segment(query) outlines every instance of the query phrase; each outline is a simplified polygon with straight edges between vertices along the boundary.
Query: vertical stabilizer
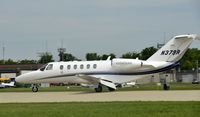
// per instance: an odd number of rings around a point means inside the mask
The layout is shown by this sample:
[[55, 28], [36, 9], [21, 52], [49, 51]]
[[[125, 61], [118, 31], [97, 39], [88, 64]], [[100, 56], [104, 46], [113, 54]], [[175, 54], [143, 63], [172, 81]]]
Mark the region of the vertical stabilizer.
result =
[[181, 35], [173, 37], [173, 38], [160, 49], [147, 60], [148, 61], [161, 61], [172, 62], [176, 62], [180, 60], [183, 56], [187, 50], [190, 45], [191, 45], [192, 41], [196, 39], [200, 40], [198, 36], [193, 34], [194, 35]]

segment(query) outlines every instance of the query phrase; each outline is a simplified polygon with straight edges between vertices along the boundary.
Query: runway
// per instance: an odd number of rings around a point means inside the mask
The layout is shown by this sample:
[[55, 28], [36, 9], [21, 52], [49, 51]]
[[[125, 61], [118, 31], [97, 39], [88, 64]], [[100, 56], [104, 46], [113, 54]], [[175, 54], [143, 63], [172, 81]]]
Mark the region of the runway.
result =
[[13, 92], [11, 93], [0, 93], [0, 103], [22, 103], [41, 102], [99, 102], [118, 101], [200, 101], [200, 90], [194, 90], [190, 91], [186, 90], [188, 91], [136, 91], [116, 92], [104, 92], [100, 93], [78, 92], [40, 92], [34, 93], [30, 92], [18, 93]]

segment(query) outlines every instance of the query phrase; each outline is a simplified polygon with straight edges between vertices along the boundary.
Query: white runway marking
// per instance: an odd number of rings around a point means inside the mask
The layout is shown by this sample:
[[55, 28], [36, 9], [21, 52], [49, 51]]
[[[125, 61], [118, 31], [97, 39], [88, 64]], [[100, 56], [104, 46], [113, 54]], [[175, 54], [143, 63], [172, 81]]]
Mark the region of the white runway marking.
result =
[[77, 92], [42, 92], [34, 93], [30, 92], [20, 93], [0, 93], [0, 103], [21, 103], [40, 102], [98, 102], [117, 101], [200, 101], [200, 90], [194, 90], [190, 91], [186, 90], [188, 91], [136, 91], [116, 92], [109, 92], [97, 93]]

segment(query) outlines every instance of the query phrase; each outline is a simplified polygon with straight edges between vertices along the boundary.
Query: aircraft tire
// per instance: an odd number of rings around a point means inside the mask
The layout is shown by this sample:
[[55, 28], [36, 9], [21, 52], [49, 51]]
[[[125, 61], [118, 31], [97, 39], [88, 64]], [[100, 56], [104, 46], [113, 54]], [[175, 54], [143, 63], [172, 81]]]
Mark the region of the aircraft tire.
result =
[[95, 87], [95, 91], [98, 92], [102, 92], [102, 86], [100, 84], [96, 89]]
[[37, 86], [33, 86], [32, 88], [32, 92], [38, 92], [38, 87]]
[[165, 90], [169, 90], [170, 88], [171, 87], [167, 84], [163, 84], [163, 89]]

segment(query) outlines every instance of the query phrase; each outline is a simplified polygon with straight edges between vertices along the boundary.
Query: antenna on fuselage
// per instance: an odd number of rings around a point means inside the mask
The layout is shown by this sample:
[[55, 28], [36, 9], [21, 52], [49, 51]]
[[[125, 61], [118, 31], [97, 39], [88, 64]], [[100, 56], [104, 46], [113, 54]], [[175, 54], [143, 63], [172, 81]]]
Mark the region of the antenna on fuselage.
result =
[[111, 56], [108, 56], [107, 60], [111, 60]]

